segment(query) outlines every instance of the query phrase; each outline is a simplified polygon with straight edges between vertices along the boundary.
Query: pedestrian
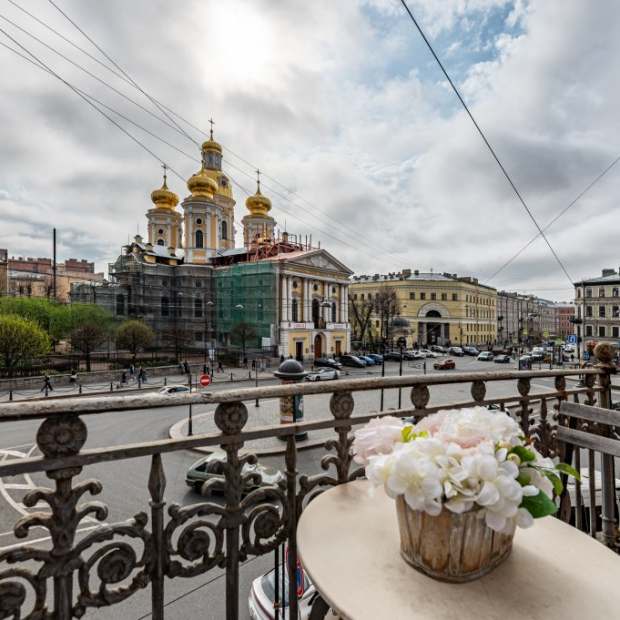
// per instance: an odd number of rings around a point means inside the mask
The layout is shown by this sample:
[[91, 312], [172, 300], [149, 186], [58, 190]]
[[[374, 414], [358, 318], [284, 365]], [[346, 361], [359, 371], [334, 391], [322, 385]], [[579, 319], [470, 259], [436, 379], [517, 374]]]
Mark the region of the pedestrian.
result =
[[71, 385], [72, 384], [76, 384], [77, 382], [78, 376], [76, 371], [74, 370], [73, 369], [69, 377]]
[[223, 372], [223, 366], [221, 360], [218, 360], [218, 364], [217, 371], [219, 372]]
[[44, 392], [53, 391], [53, 388], [51, 384], [50, 378], [46, 373], [44, 376], [44, 383], [40, 391], [40, 392]]
[[243, 367], [247, 369], [248, 365], [248, 361], [247, 357], [244, 357], [243, 360]]
[[186, 359], [183, 363], [185, 374], [189, 374], [190, 372], [190, 367]]
[[135, 367], [133, 363], [132, 363], [129, 368], [130, 377], [133, 378], [134, 378], [135, 374]]
[[125, 371], [123, 371], [121, 375], [121, 382], [120, 380], [121, 385], [125, 385], [127, 382], [127, 375]]
[[251, 365], [252, 370], [255, 370], [256, 368], [256, 361], [254, 360], [252, 360]]
[[285, 357], [282, 353], [280, 356], [280, 363], [284, 362], [285, 361]]

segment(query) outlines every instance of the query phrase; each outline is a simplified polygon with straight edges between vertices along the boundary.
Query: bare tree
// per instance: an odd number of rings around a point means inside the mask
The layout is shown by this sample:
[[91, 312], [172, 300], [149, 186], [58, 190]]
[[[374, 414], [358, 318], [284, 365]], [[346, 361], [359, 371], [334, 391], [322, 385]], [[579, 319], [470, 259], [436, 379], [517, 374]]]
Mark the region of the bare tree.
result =
[[371, 317], [374, 307], [372, 300], [357, 300], [351, 295], [349, 295], [349, 304], [352, 311], [352, 325], [353, 339], [365, 343], [367, 332], [370, 336]]
[[400, 306], [396, 291], [393, 287], [382, 287], [375, 296], [374, 301], [374, 312], [379, 317], [380, 337], [384, 342], [388, 342], [392, 337], [393, 333], [393, 319], [400, 314]]

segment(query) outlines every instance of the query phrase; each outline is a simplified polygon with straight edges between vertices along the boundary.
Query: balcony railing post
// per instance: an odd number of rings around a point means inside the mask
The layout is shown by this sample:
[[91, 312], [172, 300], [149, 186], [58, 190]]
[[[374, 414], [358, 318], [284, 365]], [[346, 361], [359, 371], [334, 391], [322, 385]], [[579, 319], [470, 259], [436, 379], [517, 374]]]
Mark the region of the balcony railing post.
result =
[[288, 435], [285, 457], [287, 485], [287, 497], [289, 513], [288, 554], [289, 600], [289, 618], [294, 619], [298, 617], [297, 582], [296, 576], [297, 566], [297, 544], [296, 540], [297, 518], [297, 504], [296, 487], [297, 473], [296, 466], [297, 454], [296, 441], [294, 435]]
[[164, 512], [165, 502], [163, 501], [166, 482], [161, 456], [158, 452], [152, 458], [148, 487], [151, 499], [150, 503], [154, 557], [153, 561], [151, 578], [152, 584], [151, 594], [152, 606], [152, 616], [154, 620], [164, 620], [164, 570], [166, 549], [164, 539]]

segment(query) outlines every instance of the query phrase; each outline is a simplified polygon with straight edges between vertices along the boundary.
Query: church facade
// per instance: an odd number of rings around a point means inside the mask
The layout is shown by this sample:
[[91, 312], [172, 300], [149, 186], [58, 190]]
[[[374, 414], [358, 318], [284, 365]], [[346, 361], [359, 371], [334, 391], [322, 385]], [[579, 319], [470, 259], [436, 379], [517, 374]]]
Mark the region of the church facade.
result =
[[348, 318], [348, 286], [352, 271], [324, 249], [314, 247], [299, 238], [276, 232], [276, 221], [270, 214], [272, 203], [261, 191], [259, 176], [255, 193], [246, 199], [246, 213], [241, 221], [243, 228], [243, 247], [235, 248], [235, 203], [230, 180], [222, 170], [222, 147], [214, 140], [212, 131], [210, 139], [202, 144], [202, 167], [187, 180], [188, 195], [179, 204], [179, 196], [168, 187], [165, 169], [163, 185], [151, 193], [152, 206], [147, 212], [147, 240], [138, 235], [122, 249], [122, 254], [109, 267], [109, 280], [100, 285], [75, 285], [71, 292], [72, 302], [88, 302], [105, 306], [116, 318], [141, 318], [155, 329], [158, 347], [197, 351], [239, 345], [240, 336], [245, 347], [305, 360], [350, 351], [350, 328]]

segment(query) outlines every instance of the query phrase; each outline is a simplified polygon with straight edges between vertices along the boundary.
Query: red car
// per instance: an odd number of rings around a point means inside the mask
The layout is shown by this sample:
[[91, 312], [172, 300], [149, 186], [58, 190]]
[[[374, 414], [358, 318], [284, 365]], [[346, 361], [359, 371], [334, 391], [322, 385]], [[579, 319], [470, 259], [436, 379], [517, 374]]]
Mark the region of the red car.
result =
[[452, 358], [447, 358], [440, 361], [434, 363], [433, 366], [435, 370], [444, 370], [455, 369], [455, 362]]

